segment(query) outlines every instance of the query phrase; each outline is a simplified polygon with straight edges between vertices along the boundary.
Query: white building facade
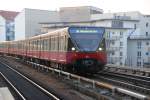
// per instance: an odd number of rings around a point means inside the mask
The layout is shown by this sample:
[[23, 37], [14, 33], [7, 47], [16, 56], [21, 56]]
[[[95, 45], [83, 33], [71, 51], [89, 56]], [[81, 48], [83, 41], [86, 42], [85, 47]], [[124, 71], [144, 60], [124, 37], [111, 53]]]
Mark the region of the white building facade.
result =
[[40, 32], [40, 24], [38, 23], [43, 22], [59, 21], [59, 16], [57, 12], [55, 11], [40, 10], [36, 9], [29, 9], [25, 8], [15, 19], [15, 40], [18, 40], [27, 38], [40, 34], [41, 30]]
[[[145, 63], [146, 63], [150, 62], [150, 56], [149, 58], [150, 52], [149, 53], [150, 34], [150, 16], [148, 15], [142, 15], [141, 13], [137, 12], [125, 12], [121, 13], [107, 14], [93, 16], [94, 19], [99, 18], [97, 20], [101, 20], [101, 22], [97, 25], [95, 26], [100, 26], [111, 27], [111, 29], [107, 31], [106, 32], [106, 47], [108, 55], [108, 63], [125, 66], [143, 67]], [[99, 16], [101, 17], [98, 18], [98, 16]], [[116, 30], [113, 29], [116, 28]], [[125, 30], [126, 28], [126, 32]]]

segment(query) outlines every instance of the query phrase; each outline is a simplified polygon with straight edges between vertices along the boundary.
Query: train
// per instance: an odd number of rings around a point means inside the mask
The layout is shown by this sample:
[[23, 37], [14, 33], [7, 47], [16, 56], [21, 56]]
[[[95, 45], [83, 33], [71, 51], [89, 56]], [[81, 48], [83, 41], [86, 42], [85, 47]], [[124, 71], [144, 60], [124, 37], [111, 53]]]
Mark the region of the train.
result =
[[27, 39], [14, 41], [8, 41], [0, 42], [0, 54], [5, 54], [18, 57], [24, 60], [27, 60], [32, 61], [38, 63], [47, 65], [47, 66], [63, 70], [72, 71], [82, 73], [96, 73], [104, 68], [104, 66], [107, 62], [107, 56], [106, 51], [104, 33], [105, 33], [105, 29], [104, 27], [100, 27], [80, 26], [72, 26], [61, 29], [60, 29], [50, 32], [32, 37]]

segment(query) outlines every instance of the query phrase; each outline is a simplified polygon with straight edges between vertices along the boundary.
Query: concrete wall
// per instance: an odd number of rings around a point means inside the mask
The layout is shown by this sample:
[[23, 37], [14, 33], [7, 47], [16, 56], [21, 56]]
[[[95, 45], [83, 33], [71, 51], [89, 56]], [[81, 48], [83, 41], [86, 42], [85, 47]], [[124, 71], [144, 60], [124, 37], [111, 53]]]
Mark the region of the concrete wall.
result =
[[17, 17], [16, 15], [15, 22], [15, 40], [20, 40], [25, 39], [25, 35], [26, 31], [25, 26], [25, 10], [23, 10], [20, 14], [19, 13]]
[[60, 8], [60, 11], [59, 11], [62, 23], [63, 22], [69, 22], [82, 21], [86, 21], [90, 20], [91, 15], [90, 17], [90, 11], [89, 7], [63, 7], [65, 8]]
[[55, 11], [40, 10], [34, 9], [25, 9], [16, 17], [15, 22], [15, 28], [16, 40], [28, 38], [36, 35], [41, 34], [40, 27], [41, 25], [38, 23], [43, 22], [52, 22], [59, 21], [59, 14]]

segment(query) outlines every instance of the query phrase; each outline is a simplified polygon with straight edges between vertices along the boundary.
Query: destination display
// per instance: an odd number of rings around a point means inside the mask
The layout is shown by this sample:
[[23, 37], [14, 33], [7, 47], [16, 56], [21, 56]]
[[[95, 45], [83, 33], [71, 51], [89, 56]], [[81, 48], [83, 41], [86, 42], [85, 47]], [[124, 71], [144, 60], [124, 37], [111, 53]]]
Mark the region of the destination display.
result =
[[89, 34], [96, 33], [101, 34], [99, 33], [103, 34], [104, 32], [104, 28], [100, 27], [70, 27], [69, 29], [69, 33], [75, 33], [73, 34], [78, 33], [83, 33], [84, 35], [84, 33], [88, 34], [89, 32]]

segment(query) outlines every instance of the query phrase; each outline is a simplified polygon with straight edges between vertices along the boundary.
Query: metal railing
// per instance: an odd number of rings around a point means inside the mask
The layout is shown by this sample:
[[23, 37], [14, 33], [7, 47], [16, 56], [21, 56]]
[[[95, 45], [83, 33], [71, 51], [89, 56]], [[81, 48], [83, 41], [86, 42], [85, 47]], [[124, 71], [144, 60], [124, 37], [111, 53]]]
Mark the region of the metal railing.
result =
[[105, 37], [106, 41], [118, 40], [122, 37], [120, 36], [113, 36], [109, 37]]
[[146, 36], [147, 35], [132, 35], [128, 38], [131, 39], [150, 39], [150, 35]]
[[120, 47], [108, 47], [110, 48], [106, 48], [107, 53], [108, 52], [115, 51], [119, 51], [120, 49]]

